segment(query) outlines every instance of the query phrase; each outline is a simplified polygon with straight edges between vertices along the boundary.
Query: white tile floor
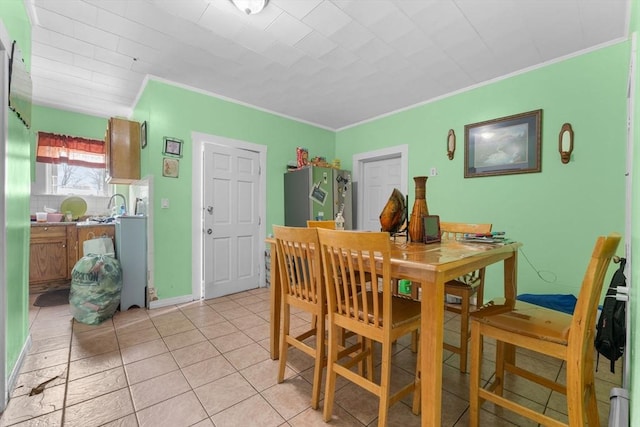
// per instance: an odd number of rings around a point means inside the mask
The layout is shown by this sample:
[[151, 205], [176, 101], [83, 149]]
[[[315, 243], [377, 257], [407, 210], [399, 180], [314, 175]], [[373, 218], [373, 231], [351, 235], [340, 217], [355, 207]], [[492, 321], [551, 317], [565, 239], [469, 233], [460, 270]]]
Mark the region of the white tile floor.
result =
[[[276, 384], [278, 362], [269, 358], [269, 289], [256, 289], [231, 296], [154, 310], [135, 309], [122, 313], [98, 326], [89, 326], [73, 321], [67, 306], [43, 308], [33, 307], [30, 312], [32, 347], [26, 359], [7, 408], [0, 418], [0, 426], [218, 426], [325, 426], [321, 412], [310, 408], [312, 359], [295, 350], [290, 350], [286, 378], [283, 384]], [[443, 426], [466, 426], [468, 413], [468, 374], [459, 374], [457, 356], [445, 351], [443, 383]], [[377, 402], [367, 393], [347, 382], [339, 382], [332, 426], [377, 426]], [[510, 379], [506, 385], [508, 393], [536, 408], [566, 419], [566, 401], [564, 397], [523, 381]], [[601, 361], [597, 387], [601, 424], [607, 425], [609, 390], [621, 383], [620, 366], [616, 370], [616, 375], [610, 374], [607, 361]], [[483, 425], [535, 425], [530, 422], [486, 403], [482, 415]], [[395, 344], [394, 364], [398, 374], [410, 374], [415, 364], [415, 354], [410, 352], [408, 337]], [[420, 426], [420, 419], [409, 411], [410, 398], [392, 406], [389, 426]], [[564, 368], [559, 362], [529, 354], [519, 354], [539, 371], [554, 377], [564, 375]], [[455, 340], [459, 317], [447, 314], [445, 338]], [[28, 396], [34, 386], [53, 378], [42, 393]], [[302, 328], [310, 322], [306, 315], [296, 314], [296, 324]], [[485, 347], [487, 358], [491, 359], [492, 346], [488, 343]], [[490, 368], [485, 363], [488, 380]]]

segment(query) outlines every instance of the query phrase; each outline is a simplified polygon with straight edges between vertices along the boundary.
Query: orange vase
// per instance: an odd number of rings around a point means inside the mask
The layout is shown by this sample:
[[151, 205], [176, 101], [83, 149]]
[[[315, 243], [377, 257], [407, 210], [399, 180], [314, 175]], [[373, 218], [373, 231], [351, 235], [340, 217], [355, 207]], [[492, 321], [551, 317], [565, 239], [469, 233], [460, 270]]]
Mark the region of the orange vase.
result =
[[423, 176], [414, 177], [415, 187], [415, 199], [409, 222], [409, 235], [412, 242], [424, 242], [424, 226], [422, 217], [429, 214], [426, 201], [426, 182], [429, 177]]

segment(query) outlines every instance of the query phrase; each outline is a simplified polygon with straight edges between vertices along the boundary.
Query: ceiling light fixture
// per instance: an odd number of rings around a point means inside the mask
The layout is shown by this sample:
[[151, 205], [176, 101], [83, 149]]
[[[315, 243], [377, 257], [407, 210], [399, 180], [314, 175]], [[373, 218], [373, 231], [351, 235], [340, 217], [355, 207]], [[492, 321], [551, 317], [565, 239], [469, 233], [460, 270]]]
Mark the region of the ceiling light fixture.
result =
[[249, 15], [256, 14], [262, 11], [267, 4], [268, 0], [230, 0], [239, 10]]

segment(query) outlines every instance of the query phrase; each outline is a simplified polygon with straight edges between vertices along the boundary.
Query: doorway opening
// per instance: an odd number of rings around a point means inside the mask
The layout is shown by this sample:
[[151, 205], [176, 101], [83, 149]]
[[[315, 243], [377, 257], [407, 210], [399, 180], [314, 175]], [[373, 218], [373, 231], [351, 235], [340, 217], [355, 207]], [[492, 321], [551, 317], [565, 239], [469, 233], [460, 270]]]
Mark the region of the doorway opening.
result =
[[354, 188], [357, 210], [356, 215], [357, 221], [356, 226], [358, 230], [380, 231], [379, 216], [394, 188], [398, 189], [406, 196], [408, 188], [408, 145], [404, 144], [370, 152], [361, 153], [353, 156], [353, 166]]

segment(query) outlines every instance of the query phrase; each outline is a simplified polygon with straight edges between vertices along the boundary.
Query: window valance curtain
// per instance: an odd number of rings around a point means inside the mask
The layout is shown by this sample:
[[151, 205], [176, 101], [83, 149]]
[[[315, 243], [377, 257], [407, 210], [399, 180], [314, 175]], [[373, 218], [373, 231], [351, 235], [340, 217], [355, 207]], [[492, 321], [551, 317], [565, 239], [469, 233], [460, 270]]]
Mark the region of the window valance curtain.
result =
[[70, 165], [87, 167], [92, 168], [105, 168], [105, 145], [104, 141], [69, 136], [43, 132], [38, 132], [38, 139], [36, 159], [37, 162], [55, 164], [66, 163]]

